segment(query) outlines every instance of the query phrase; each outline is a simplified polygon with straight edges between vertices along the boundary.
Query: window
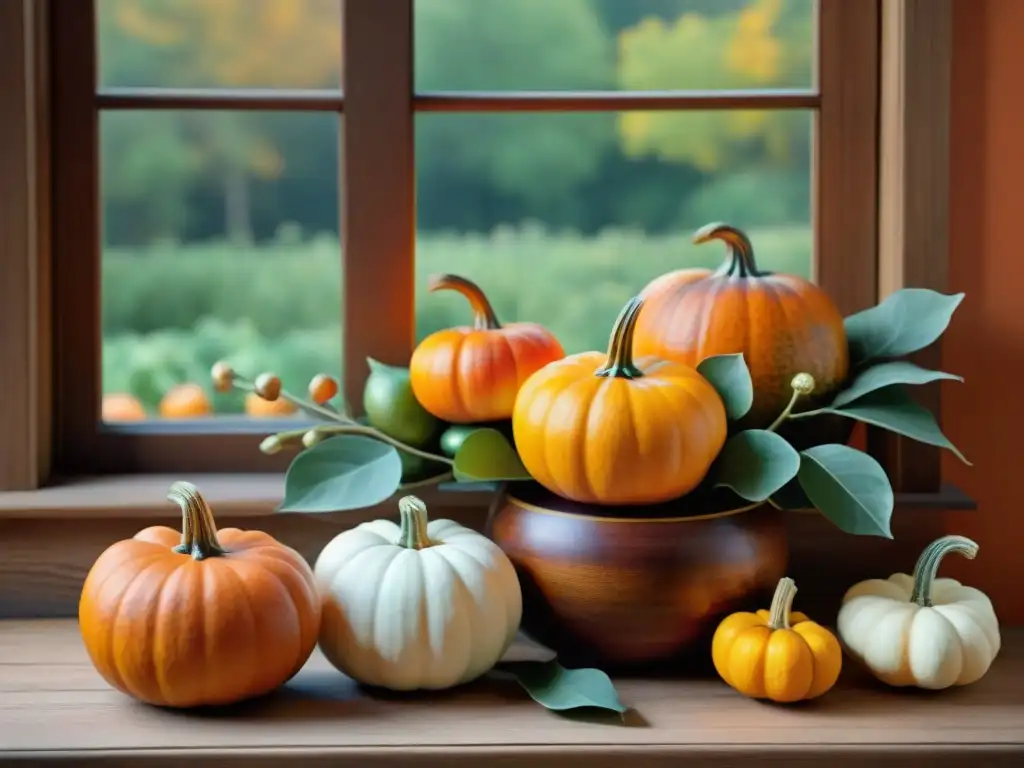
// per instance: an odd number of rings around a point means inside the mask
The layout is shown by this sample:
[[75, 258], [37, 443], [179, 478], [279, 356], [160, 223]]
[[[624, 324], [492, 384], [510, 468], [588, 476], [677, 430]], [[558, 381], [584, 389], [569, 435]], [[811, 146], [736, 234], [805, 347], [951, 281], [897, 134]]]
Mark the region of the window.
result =
[[[608, 316], [655, 274], [720, 255], [688, 248], [689, 229], [711, 218], [726, 218], [751, 231], [764, 264], [812, 275], [848, 313], [874, 303], [879, 291], [879, 159], [880, 4], [824, 0], [646, 0], [625, 4], [600, 0], [492, 0], [347, 0], [82, 0], [50, 3], [52, 200], [52, 279], [54, 470], [61, 473], [281, 470], [288, 458], [262, 456], [256, 446], [271, 424], [244, 417], [240, 401], [215, 401], [216, 417], [102, 421], [102, 394], [130, 390], [151, 412], [173, 384], [205, 380], [210, 361], [227, 355], [248, 372], [274, 367], [296, 388], [316, 370], [341, 368], [347, 400], [358, 405], [368, 356], [401, 364], [418, 337], [465, 314], [449, 297], [423, 297], [424, 276], [433, 271], [461, 272], [491, 292], [500, 316], [544, 321], [574, 350], [604, 342], [592, 318]], [[579, 300], [563, 300], [570, 283]]]

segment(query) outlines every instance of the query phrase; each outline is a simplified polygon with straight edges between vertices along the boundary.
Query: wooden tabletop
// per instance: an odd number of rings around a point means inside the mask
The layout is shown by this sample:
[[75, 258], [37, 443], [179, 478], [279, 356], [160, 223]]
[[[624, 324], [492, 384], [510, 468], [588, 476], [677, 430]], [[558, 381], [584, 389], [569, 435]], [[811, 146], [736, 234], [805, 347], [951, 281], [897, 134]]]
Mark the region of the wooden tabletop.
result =
[[892, 690], [882, 687], [848, 664], [838, 687], [816, 703], [784, 707], [749, 701], [714, 679], [615, 680], [623, 701], [634, 708], [623, 723], [614, 715], [563, 716], [543, 710], [509, 680], [491, 679], [442, 694], [405, 696], [368, 693], [331, 668], [319, 653], [285, 689], [264, 699], [214, 714], [187, 714], [141, 705], [110, 689], [90, 666], [73, 621], [0, 621], [0, 761], [25, 759], [28, 764], [168, 765], [251, 765], [465, 766], [486, 764], [491, 768], [519, 765], [594, 768], [628, 763], [633, 768], [659, 765], [716, 766], [816, 765], [825, 759], [839, 766], [927, 764], [935, 766], [1024, 766], [1024, 631], [1006, 632], [1002, 653], [987, 677], [972, 687], [936, 693]]

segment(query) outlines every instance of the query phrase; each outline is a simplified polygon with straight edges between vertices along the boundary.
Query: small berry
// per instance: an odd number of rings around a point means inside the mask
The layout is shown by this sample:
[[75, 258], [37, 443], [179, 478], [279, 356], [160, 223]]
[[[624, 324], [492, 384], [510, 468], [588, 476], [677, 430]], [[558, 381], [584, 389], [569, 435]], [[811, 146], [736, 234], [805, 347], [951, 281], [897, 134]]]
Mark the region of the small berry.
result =
[[319, 405], [323, 405], [337, 395], [339, 390], [339, 385], [337, 380], [333, 377], [324, 373], [320, 373], [313, 377], [309, 384], [308, 392], [310, 397], [313, 402]]
[[274, 454], [280, 451], [283, 446], [282, 442], [277, 435], [271, 435], [264, 439], [259, 446], [260, 451], [266, 454]]
[[279, 397], [281, 390], [281, 381], [276, 375], [269, 373], [262, 373], [256, 379], [254, 385], [254, 391], [263, 399], [269, 401], [275, 401]]
[[812, 394], [814, 392], [816, 385], [815, 379], [809, 373], [798, 373], [793, 378], [791, 382], [791, 388], [797, 393], [804, 396]]
[[231, 366], [222, 360], [213, 365], [211, 372], [211, 376], [214, 388], [218, 392], [227, 392], [231, 390], [233, 386], [235, 374]]
[[323, 439], [320, 431], [314, 428], [309, 430], [303, 435], [302, 440], [303, 445], [307, 448], [311, 448], [318, 444]]

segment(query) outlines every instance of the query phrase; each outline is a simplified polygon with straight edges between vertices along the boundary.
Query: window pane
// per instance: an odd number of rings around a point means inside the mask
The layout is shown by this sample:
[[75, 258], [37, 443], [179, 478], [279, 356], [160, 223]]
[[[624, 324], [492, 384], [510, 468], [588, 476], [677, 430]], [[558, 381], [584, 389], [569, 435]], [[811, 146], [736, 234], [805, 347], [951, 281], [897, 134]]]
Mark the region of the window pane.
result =
[[501, 320], [536, 320], [551, 329], [569, 352], [605, 348], [611, 324], [622, 305], [657, 275], [682, 267], [718, 265], [724, 257], [721, 246], [690, 244], [693, 228], [721, 219], [749, 232], [761, 268], [808, 276], [812, 264], [811, 197], [811, 113], [804, 111], [542, 114], [422, 114], [417, 117], [418, 183], [417, 338], [444, 327], [469, 322], [467, 303], [458, 296], [424, 293], [428, 275], [437, 272], [457, 273], [483, 286]]
[[[129, 419], [140, 403], [150, 417], [159, 417], [162, 398], [176, 392], [164, 405], [177, 416], [189, 416], [192, 404], [210, 402], [215, 415], [243, 413], [245, 407], [240, 393], [214, 394], [209, 385], [211, 364], [227, 359], [250, 377], [267, 370], [277, 373], [291, 391], [304, 392], [309, 379], [318, 372], [341, 373], [341, 262], [338, 235], [338, 116], [324, 113], [114, 112], [101, 114], [102, 199], [104, 226], [102, 269], [103, 386], [104, 395], [131, 395], [107, 399], [111, 409]], [[182, 384], [200, 385], [203, 396], [176, 387]]]
[[692, 90], [806, 88], [813, 84], [816, 0], [415, 0], [416, 82], [417, 90]]
[[100, 86], [110, 87], [209, 88], [339, 88], [341, 67], [341, 0], [96, 0]]

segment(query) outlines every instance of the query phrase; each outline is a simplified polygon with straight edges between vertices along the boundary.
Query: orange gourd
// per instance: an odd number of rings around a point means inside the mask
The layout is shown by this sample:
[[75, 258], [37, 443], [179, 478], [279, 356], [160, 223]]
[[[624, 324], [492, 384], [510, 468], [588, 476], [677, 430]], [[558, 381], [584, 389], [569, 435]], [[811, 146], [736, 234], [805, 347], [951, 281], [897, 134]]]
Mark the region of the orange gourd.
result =
[[144, 408], [139, 400], [130, 394], [126, 393], [108, 393], [103, 396], [101, 403], [101, 419], [105, 422], [131, 422], [145, 420], [147, 416]]
[[788, 577], [780, 580], [769, 611], [741, 612], [730, 615], [721, 622], [712, 639], [712, 655], [715, 668], [724, 682], [748, 697], [786, 703], [816, 698], [831, 689], [837, 681], [842, 667], [842, 650], [837, 638], [826, 628], [812, 621], [805, 614], [790, 611], [797, 590], [794, 581]]
[[429, 413], [447, 422], [464, 424], [510, 419], [517, 392], [528, 377], [546, 364], [564, 357], [564, 350], [553, 334], [539, 324], [526, 322], [500, 324], [484, 292], [470, 280], [453, 275], [441, 275], [430, 278], [429, 291], [454, 290], [466, 297], [474, 313], [473, 327], [457, 327], [438, 331], [425, 338], [415, 349], [410, 362], [410, 381], [414, 396]]
[[193, 383], [183, 383], [171, 387], [160, 401], [158, 408], [161, 417], [167, 419], [187, 419], [207, 416], [212, 413], [212, 406], [210, 400], [205, 391], [200, 385]]
[[816, 395], [801, 405], [808, 409], [831, 397], [847, 376], [849, 364], [848, 347], [841, 314], [827, 294], [815, 285], [797, 276], [759, 271], [751, 242], [743, 232], [726, 224], [715, 223], [703, 227], [693, 236], [696, 244], [719, 240], [727, 246], [727, 259], [718, 270], [686, 269], [660, 276], [643, 289], [646, 307], [637, 325], [634, 341], [634, 354], [658, 356], [694, 366], [712, 355], [742, 353], [752, 376], [755, 393], [753, 407], [741, 423], [742, 428], [766, 427], [783, 411], [791, 396], [790, 382], [796, 373], [810, 373], [817, 383]]
[[514, 440], [523, 465], [542, 486], [565, 498], [584, 503], [635, 505], [659, 503], [686, 495], [702, 481], [726, 440], [727, 426], [725, 407], [715, 388], [694, 369], [686, 365], [649, 358], [634, 360], [631, 352], [633, 332], [644, 301], [636, 297], [625, 306], [614, 326], [607, 355], [595, 351], [576, 354], [550, 364], [531, 376], [519, 392], [513, 415]]
[[314, 648], [319, 630], [320, 603], [312, 570], [298, 553], [262, 532], [231, 529], [217, 531], [211, 509], [193, 485], [181, 482], [173, 484], [167, 497], [182, 506], [182, 533], [163, 526], [151, 527], [109, 547], [94, 564], [85, 581], [79, 605], [79, 623], [84, 644], [97, 671], [114, 688], [151, 704], [173, 707], [228, 704], [267, 693], [287, 681], [303, 666]]
[[298, 408], [291, 402], [282, 398], [278, 398], [274, 400], [268, 400], [253, 391], [246, 395], [244, 406], [246, 414], [255, 418], [284, 418], [298, 414]]

